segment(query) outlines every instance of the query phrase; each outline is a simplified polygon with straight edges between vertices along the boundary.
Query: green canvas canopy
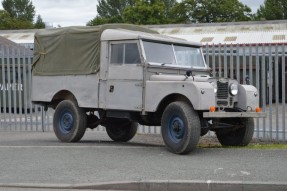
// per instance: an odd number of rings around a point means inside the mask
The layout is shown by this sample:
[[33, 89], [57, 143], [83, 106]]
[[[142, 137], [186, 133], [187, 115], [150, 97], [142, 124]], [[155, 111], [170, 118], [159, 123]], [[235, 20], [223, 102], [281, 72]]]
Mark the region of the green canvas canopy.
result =
[[91, 27], [69, 27], [54, 29], [46, 29], [40, 30], [35, 34], [34, 41], [33, 75], [65, 75], [88, 74], [97, 73], [100, 69], [100, 41], [102, 32], [107, 29], [122, 29], [152, 33], [158, 33], [152, 30], [134, 25], [124, 24], [109, 24], [107, 25], [103, 25]]

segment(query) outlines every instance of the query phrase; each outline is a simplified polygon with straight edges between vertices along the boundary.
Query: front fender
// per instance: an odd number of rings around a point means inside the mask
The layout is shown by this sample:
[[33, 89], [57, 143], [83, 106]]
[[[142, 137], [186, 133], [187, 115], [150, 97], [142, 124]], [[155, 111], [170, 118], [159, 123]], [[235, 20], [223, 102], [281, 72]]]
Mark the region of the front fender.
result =
[[239, 85], [238, 88], [238, 101], [235, 105], [235, 107], [239, 108], [243, 110], [248, 110], [255, 111], [255, 108], [259, 106], [259, 95], [258, 91], [255, 86], [249, 85]]
[[206, 82], [181, 81], [149, 81], [146, 83], [145, 106], [145, 111], [150, 112], [155, 112], [162, 100], [169, 95], [176, 94], [184, 95], [183, 96], [190, 100], [195, 110], [209, 110], [210, 106], [215, 106], [215, 95], [213, 86], [210, 83]]

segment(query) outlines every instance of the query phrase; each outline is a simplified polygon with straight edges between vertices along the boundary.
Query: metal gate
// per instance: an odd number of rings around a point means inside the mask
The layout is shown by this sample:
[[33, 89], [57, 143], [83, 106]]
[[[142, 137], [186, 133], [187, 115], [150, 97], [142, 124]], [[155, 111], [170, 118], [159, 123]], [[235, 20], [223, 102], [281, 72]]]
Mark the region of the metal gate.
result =
[[31, 84], [31, 68], [33, 52], [31, 50], [24, 47], [16, 46], [18, 47], [9, 46], [5, 46], [1, 45], [0, 48], [0, 99], [1, 116], [0, 131], [40, 131], [47, 130], [49, 125], [49, 116], [43, 112], [43, 108], [38, 106], [32, 105], [30, 100]]
[[[206, 63], [210, 66], [213, 77], [221, 77], [237, 79], [241, 83], [254, 85], [259, 89], [260, 95], [260, 108], [268, 113], [268, 117], [264, 119], [255, 119], [256, 125], [255, 137], [266, 140], [286, 141], [286, 60], [286, 45], [263, 44], [261, 45], [207, 45], [203, 47]], [[32, 104], [30, 100], [31, 82], [32, 52], [24, 48], [3, 46], [0, 46], [0, 90], [0, 98], [1, 116], [0, 131], [48, 131], [52, 130], [52, 111], [44, 112], [43, 108]], [[160, 134], [160, 127], [150, 127], [142, 126], [138, 132], [142, 133]]]

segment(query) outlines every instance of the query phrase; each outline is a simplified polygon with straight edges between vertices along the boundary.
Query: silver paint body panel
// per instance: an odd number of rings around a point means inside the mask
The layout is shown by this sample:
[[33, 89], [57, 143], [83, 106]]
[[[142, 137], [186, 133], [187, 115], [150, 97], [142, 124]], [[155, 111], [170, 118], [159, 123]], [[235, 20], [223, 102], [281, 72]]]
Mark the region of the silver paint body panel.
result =
[[[188, 68], [160, 66], [147, 63], [144, 58], [143, 48], [140, 39], [147, 39], [155, 41], [164, 42], [163, 41], [188, 45], [200, 48], [200, 44], [188, 42], [187, 41], [160, 35], [131, 31], [110, 29], [103, 32], [101, 44], [101, 63], [100, 70], [97, 74], [64, 76], [32, 76], [32, 101], [37, 102], [50, 102], [57, 93], [64, 90], [71, 92], [77, 100], [80, 107], [89, 108], [111, 110], [122, 110], [142, 112], [155, 112], [163, 99], [170, 95], [179, 95], [184, 97], [190, 101], [195, 110], [208, 111], [210, 106], [216, 106], [216, 97], [213, 86], [208, 81], [209, 77], [208, 65], [202, 68], [194, 69], [193, 76], [188, 77], [184, 75]], [[142, 64], [120, 64], [118, 65], [110, 64], [110, 42], [117, 42], [127, 42], [133, 41], [138, 43]], [[256, 88], [252, 86], [240, 85], [239, 91], [237, 107], [245, 110], [251, 107], [253, 109], [258, 106], [258, 97], [254, 97], [254, 92], [257, 92]]]
[[51, 102], [54, 96], [59, 92], [64, 90], [72, 93], [75, 97], [80, 107], [91, 108], [96, 108], [99, 106], [98, 101], [98, 97], [99, 77], [96, 73], [92, 75], [84, 75], [62, 76], [32, 76], [32, 101], [41, 102]]

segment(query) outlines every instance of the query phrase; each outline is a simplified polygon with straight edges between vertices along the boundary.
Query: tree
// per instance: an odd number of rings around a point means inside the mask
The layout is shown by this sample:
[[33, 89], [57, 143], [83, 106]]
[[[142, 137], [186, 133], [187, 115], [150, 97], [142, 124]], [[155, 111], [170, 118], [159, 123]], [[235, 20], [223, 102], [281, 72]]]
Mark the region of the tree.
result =
[[141, 0], [137, 0], [134, 6], [130, 6], [125, 9], [123, 14], [125, 22], [135, 24], [161, 24], [165, 23], [165, 7], [164, 3], [159, 1], [160, 0], [153, 0], [149, 1], [147, 0], [143, 1]]
[[174, 9], [177, 4], [178, 4], [176, 0], [163, 0], [164, 6], [164, 14], [166, 18], [167, 22], [171, 22], [171, 24], [174, 19], [175, 19], [173, 13], [174, 13]]
[[108, 18], [97, 16], [86, 24], [88, 25], [86, 26], [93, 26], [100, 25], [108, 23], [122, 23], [124, 22], [119, 22], [117, 18], [113, 17], [112, 18]]
[[180, 23], [199, 22], [203, 23], [218, 22], [226, 22], [247, 21], [252, 19], [251, 9], [247, 6], [239, 2], [239, 0], [183, 0], [179, 2], [175, 0], [100, 0], [97, 8], [98, 12], [98, 16], [88, 23], [88, 25], [97, 25], [107, 23], [120, 23], [124, 22], [136, 24], [157, 24]]
[[33, 29], [34, 27], [33, 23], [29, 21], [16, 20], [15, 19], [14, 24], [15, 22], [14, 29]]
[[257, 12], [255, 16], [255, 20], [266, 20], [265, 17], [265, 6], [264, 5], [260, 5], [259, 10], [258, 8]]
[[251, 15], [251, 10], [248, 6], [244, 5], [237, 0], [183, 0], [181, 3], [186, 7], [188, 7], [184, 9], [188, 12], [186, 14], [189, 21], [196, 22], [204, 23], [217, 22], [225, 22], [246, 21], [251, 20], [252, 14]]
[[265, 0], [264, 3], [264, 5], [261, 5], [259, 9], [257, 10], [257, 14], [256, 19], [261, 20], [261, 19], [272, 20], [276, 20], [287, 19], [287, 0]]
[[[174, 17], [175, 13], [174, 8], [178, 4], [176, 0], [99, 0], [99, 5], [98, 3], [97, 9], [98, 15], [92, 20], [87, 23], [88, 26], [97, 25], [108, 23], [123, 23], [125, 22], [142, 24], [145, 23], [156, 23], [160, 24], [169, 23], [173, 23], [178, 20]], [[143, 15], [139, 16], [139, 14], [136, 10], [144, 14], [153, 14], [151, 15]], [[136, 13], [137, 17], [133, 18], [132, 13]], [[159, 12], [160, 10], [160, 18], [156, 18]], [[141, 19], [141, 21], [136, 21], [136, 19]], [[148, 19], [148, 21], [142, 20], [144, 19]], [[152, 18], [154, 14], [156, 17]], [[159, 19], [161, 23], [158, 23]]]
[[3, 30], [13, 28], [13, 20], [10, 16], [8, 12], [4, 10], [0, 10], [0, 30]]
[[[5, 27], [5, 29], [30, 29], [34, 28], [33, 21], [33, 20], [35, 13], [35, 8], [30, 0], [3, 0], [2, 3], [3, 9], [4, 7], [5, 12], [2, 11], [2, 20], [4, 16], [6, 18], [5, 22], [0, 24], [0, 25]], [[7, 22], [6, 23], [6, 24], [3, 23]]]
[[168, 21], [169, 21], [168, 23], [176, 24], [181, 23], [186, 23], [187, 20], [188, 22], [188, 15], [185, 13], [189, 12], [187, 11], [187, 7], [186, 7], [181, 3], [176, 3], [169, 12], [167, 16]]
[[3, 0], [2, 3], [3, 8], [9, 13], [11, 17], [20, 21], [28, 21], [32, 23], [35, 15], [35, 8], [30, 0]]
[[36, 23], [34, 24], [34, 28], [41, 29], [41, 28], [45, 28], [46, 26], [42, 19], [42, 18], [39, 14], [37, 17]]
[[122, 23], [124, 22], [123, 15], [124, 10], [129, 6], [133, 6], [135, 4], [135, 0], [99, 0], [99, 2], [97, 6], [97, 10], [98, 16], [97, 16], [92, 20], [87, 23], [89, 26], [102, 24], [107, 23]]
[[8, 12], [4, 10], [0, 10], [0, 30], [20, 29], [31, 29], [33, 28], [33, 24], [29, 21], [20, 21], [15, 19], [10, 16]]
[[173, 18], [174, 18], [177, 20], [174, 22], [179, 23], [188, 23], [193, 21], [194, 10], [195, 10], [197, 2], [195, 1], [197, 0], [184, 0], [180, 3], [176, 4], [174, 8], [173, 9]]

